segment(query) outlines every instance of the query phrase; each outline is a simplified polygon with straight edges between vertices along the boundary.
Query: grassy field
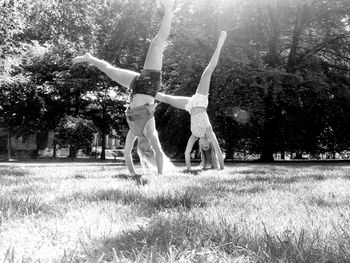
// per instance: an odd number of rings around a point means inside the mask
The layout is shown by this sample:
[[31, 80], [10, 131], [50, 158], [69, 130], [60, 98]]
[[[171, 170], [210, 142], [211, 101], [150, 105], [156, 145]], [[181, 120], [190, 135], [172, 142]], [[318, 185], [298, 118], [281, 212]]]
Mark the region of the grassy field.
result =
[[138, 185], [133, 181], [125, 178], [126, 170], [124, 166], [112, 165], [91, 165], [67, 164], [23, 167], [19, 165], [0, 165], [0, 262], [165, 262], [350, 262], [350, 165], [307, 165], [295, 164], [281, 165], [233, 164], [222, 170], [197, 171], [185, 174], [183, 165], [173, 172], [161, 177], [148, 173], [144, 175], [144, 185]]

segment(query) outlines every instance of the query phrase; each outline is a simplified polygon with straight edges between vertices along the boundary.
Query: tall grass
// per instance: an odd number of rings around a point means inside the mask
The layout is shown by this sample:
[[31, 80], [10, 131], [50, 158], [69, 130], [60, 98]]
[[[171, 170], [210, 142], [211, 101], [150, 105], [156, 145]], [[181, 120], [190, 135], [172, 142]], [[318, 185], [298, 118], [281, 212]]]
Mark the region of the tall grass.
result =
[[202, 262], [350, 262], [350, 193], [349, 166], [343, 165], [326, 166], [294, 165], [264, 165], [246, 164], [232, 165], [222, 170], [210, 170], [185, 173], [182, 167], [162, 177], [147, 173], [143, 176], [148, 184], [140, 185], [126, 177], [126, 168], [118, 166], [75, 166], [66, 164], [59, 166], [48, 165], [43, 167], [29, 166], [0, 167], [0, 262]]

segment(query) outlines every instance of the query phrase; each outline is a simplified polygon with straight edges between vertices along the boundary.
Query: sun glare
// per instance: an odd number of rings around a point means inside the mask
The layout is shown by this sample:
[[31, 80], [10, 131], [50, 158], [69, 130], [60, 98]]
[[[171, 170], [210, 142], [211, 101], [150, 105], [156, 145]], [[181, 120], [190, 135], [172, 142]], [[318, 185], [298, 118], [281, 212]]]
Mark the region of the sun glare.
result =
[[346, 17], [341, 20], [342, 24], [343, 22], [345, 26], [345, 30], [349, 32], [350, 30], [350, 23], [349, 25], [350, 17], [348, 16]]

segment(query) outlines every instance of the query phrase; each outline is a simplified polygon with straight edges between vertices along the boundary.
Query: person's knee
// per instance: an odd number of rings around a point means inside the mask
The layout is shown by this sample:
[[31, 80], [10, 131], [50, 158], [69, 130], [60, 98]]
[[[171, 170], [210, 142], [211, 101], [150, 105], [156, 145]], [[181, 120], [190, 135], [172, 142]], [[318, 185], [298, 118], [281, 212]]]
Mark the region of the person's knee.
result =
[[214, 71], [209, 68], [207, 68], [203, 73], [201, 77], [201, 82], [210, 82], [211, 77], [213, 72]]

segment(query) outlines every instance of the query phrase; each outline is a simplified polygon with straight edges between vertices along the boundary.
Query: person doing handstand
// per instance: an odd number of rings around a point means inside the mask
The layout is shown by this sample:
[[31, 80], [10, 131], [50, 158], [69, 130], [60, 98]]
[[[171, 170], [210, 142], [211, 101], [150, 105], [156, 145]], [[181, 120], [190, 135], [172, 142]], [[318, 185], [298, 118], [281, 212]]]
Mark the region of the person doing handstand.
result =
[[202, 158], [201, 166], [205, 169], [209, 165], [213, 168], [217, 168], [224, 169], [224, 159], [215, 134], [213, 131], [207, 112], [209, 88], [212, 74], [217, 65], [222, 47], [227, 36], [226, 32], [222, 31], [219, 38], [217, 46], [211, 59], [204, 71], [201, 77], [200, 82], [196, 90], [196, 93], [192, 97], [167, 95], [159, 92], [156, 97], [158, 101], [169, 104], [174, 107], [188, 111], [191, 117], [191, 137], [189, 138], [185, 152], [185, 158], [187, 170], [191, 169], [190, 153], [191, 153], [194, 144], [199, 138], [199, 145], [201, 153], [201, 160]]
[[154, 103], [156, 95], [160, 88], [161, 82], [161, 73], [164, 46], [170, 32], [174, 0], [160, 0], [163, 7], [164, 12], [158, 33], [152, 41], [148, 50], [141, 74], [136, 72], [112, 66], [107, 62], [94, 57], [89, 53], [74, 58], [72, 63], [83, 62], [88, 62], [95, 66], [119, 84], [132, 90], [132, 98], [129, 107], [126, 112], [127, 121], [130, 129], [126, 138], [124, 153], [126, 165], [132, 176], [137, 176], [131, 154], [135, 140], [138, 139], [137, 149], [142, 166], [146, 163], [152, 166], [152, 164], [156, 166], [158, 175], [162, 175], [164, 169], [167, 164], [172, 165], [162, 150], [155, 124], [154, 113], [156, 105]]

